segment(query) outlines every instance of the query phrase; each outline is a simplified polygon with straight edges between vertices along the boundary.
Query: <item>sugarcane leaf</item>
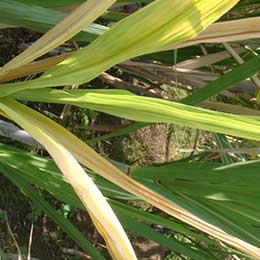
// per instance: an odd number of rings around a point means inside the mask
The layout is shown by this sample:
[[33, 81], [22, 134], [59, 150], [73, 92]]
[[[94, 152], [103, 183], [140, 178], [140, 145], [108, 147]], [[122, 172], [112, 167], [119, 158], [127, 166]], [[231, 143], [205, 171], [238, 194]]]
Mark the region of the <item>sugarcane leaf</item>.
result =
[[[40, 134], [39, 129], [47, 134], [45, 135], [53, 138], [72, 154], [76, 157], [78, 161], [90, 169], [124, 189], [130, 192], [167, 213], [219, 239], [257, 259], [259, 254], [259, 248], [228, 233], [222, 229], [203, 220], [202, 218], [190, 213], [187, 209], [185, 210], [169, 197], [169, 191], [160, 189], [157, 190], [158, 186], [153, 186], [150, 188], [151, 182], [141, 181], [146, 185], [143, 185], [136, 181], [130, 178], [117, 168], [103, 158], [72, 134], [56, 123], [37, 112], [13, 100], [4, 98], [6, 99], [1, 99], [0, 108], [5, 112], [1, 114], [15, 115], [15, 120], [20, 124], [24, 124], [23, 120], [30, 123], [30, 129], [26, 127], [26, 130], [34, 136], [35, 134]], [[38, 131], [32, 132], [36, 127]]]
[[[59, 171], [54, 162], [45, 158], [26, 153], [21, 150], [0, 144], [0, 168], [7, 178], [14, 182], [17, 186], [21, 188], [19, 181], [22, 178], [23, 183], [27, 182], [43, 188], [59, 200], [79, 208], [84, 209], [84, 207], [81, 203], [71, 187]], [[181, 254], [193, 257], [196, 259], [205, 259], [203, 252], [201, 257], [199, 252], [195, 252], [189, 248], [186, 244], [182, 244], [174, 238], [166, 238], [161, 234], [152, 230], [143, 224], [136, 222], [136, 220], [141, 220], [147, 223], [154, 223], [168, 228], [181, 233], [187, 236], [189, 235], [206, 242], [209, 245], [216, 245], [213, 241], [208, 239], [204, 236], [192, 231], [183, 224], [175, 222], [175, 219], [168, 220], [159, 216], [132, 207], [113, 200], [109, 200], [112, 206], [127, 229], [133, 234], [145, 237], [160, 243], [160, 245], [176, 251]], [[24, 186], [25, 193], [35, 200], [35, 197], [30, 192], [32, 189], [27, 190], [28, 184]], [[114, 186], [110, 182], [111, 190]], [[112, 192], [110, 197], [114, 197]], [[100, 189], [100, 184], [96, 182], [99, 187]], [[46, 212], [48, 215], [48, 207]], [[41, 208], [46, 209], [46, 207]]]
[[116, 0], [105, 0], [97, 3], [95, 0], [88, 0], [77, 8], [72, 13], [68, 15], [59, 23], [45, 34], [31, 46], [19, 55], [6, 64], [5, 65], [0, 72], [3, 73], [11, 69], [15, 69], [23, 65], [27, 64], [61, 44], [67, 40], [71, 38], [92, 22], [103, 13], [105, 12], [107, 8], [111, 6]]
[[[155, 52], [172, 44], [180, 43], [193, 37], [202, 31], [237, 3], [239, 0], [219, 0], [215, 1], [203, 0], [174, 0], [157, 0], [121, 21], [86, 47], [79, 51], [74, 55], [49, 70], [39, 79], [21, 83], [16, 83], [0, 86], [2, 88], [0, 97], [28, 88], [41, 88], [53, 86], [58, 86], [70, 84], [81, 84], [89, 81], [97, 76], [101, 73], [114, 65], [133, 57]], [[14, 67], [15, 61], [10, 64]], [[20, 67], [17, 63], [15, 66]]]
[[64, 230], [73, 240], [78, 245], [87, 253], [92, 257], [96, 259], [105, 259], [103, 255], [94, 248], [91, 244], [73, 224], [58, 212], [41, 196], [20, 176], [16, 173], [19, 171], [18, 169], [14, 170], [5, 164], [0, 163], [0, 169], [1, 173], [20, 189], [21, 192], [28, 197], [42, 210], [46, 213], [49, 218], [50, 218]]
[[[6, 24], [29, 29], [39, 32], [46, 32], [49, 30], [62, 20], [66, 15], [65, 13], [55, 10], [39, 7], [31, 6], [14, 1], [8, 0], [2, 0], [0, 3], [1, 14], [0, 18], [0, 22]], [[86, 27], [85, 32], [80, 32], [73, 40], [86, 41], [92, 41], [97, 38], [97, 36], [105, 32], [107, 27], [97, 24], [93, 23]]]
[[258, 72], [260, 68], [260, 56], [257, 56], [250, 59], [246, 62], [243, 64], [238, 66], [232, 70], [232, 71], [225, 74], [216, 80], [210, 83], [206, 86], [196, 91], [191, 95], [187, 97], [182, 100], [183, 103], [192, 105], [197, 104], [215, 95], [229, 87], [246, 79]]
[[71, 104], [79, 107], [91, 109], [106, 113], [131, 120], [150, 123], [172, 123], [185, 126], [221, 133], [257, 140], [260, 140], [260, 124], [257, 117], [240, 116], [226, 113], [208, 110], [183, 104], [160, 99], [137, 96], [133, 95], [126, 91], [119, 94], [112, 94], [117, 92], [109, 90], [98, 90], [94, 91], [82, 90], [68, 91], [48, 89], [22, 91], [12, 96], [19, 99], [42, 102]]
[[24, 109], [19, 109], [20, 104], [10, 99], [2, 99], [0, 105], [1, 109], [10, 117], [30, 133], [32, 137], [33, 137], [42, 144], [54, 159], [57, 165], [61, 170], [66, 178], [70, 183], [77, 194], [83, 203], [100, 234], [101, 234], [107, 243], [109, 252], [114, 259], [136, 259], [135, 254], [126, 234], [123, 229], [119, 221], [111, 208], [100, 191], [86, 173], [69, 151], [63, 146], [62, 142], [60, 142], [46, 129], [49, 127], [41, 127], [34, 120], [32, 111], [21, 104]]

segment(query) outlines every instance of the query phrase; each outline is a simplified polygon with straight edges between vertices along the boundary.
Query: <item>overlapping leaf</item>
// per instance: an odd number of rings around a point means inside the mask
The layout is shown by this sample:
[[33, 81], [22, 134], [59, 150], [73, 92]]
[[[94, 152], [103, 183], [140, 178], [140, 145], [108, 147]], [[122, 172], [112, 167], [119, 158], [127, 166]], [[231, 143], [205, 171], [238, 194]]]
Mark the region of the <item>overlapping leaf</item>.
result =
[[[213, 223], [218, 223], [222, 228], [227, 229], [247, 240], [257, 244], [259, 235], [256, 227], [259, 223], [260, 218], [257, 207], [253, 201], [250, 202], [248, 194], [245, 188], [240, 192], [232, 192], [240, 187], [248, 187], [249, 193], [251, 184], [257, 189], [258, 184], [257, 169], [259, 165], [258, 160], [250, 163], [245, 163], [235, 164], [228, 166], [218, 163], [175, 163], [161, 166], [140, 168], [136, 168], [131, 171], [134, 178], [140, 181], [145, 180], [152, 180], [155, 186], [163, 186], [172, 191], [170, 198], [186, 207], [191, 208], [193, 212]], [[36, 184], [50, 192], [54, 197], [71, 205], [82, 208], [84, 208], [64, 178], [61, 176], [53, 162], [44, 158], [23, 153], [21, 150], [14, 149], [7, 146], [0, 145], [0, 162], [15, 171], [20, 177], [33, 184]], [[134, 225], [129, 222], [133, 221], [128, 217], [140, 219], [146, 222], [156, 223], [184, 234], [204, 241], [209, 245], [213, 242], [189, 230], [183, 225], [162, 218], [133, 208], [111, 200], [111, 204], [127, 228], [130, 228], [131, 233], [143, 235], [148, 232], [140, 233], [144, 229], [139, 225]], [[190, 257], [189, 250], [183, 250], [176, 244], [176, 251]], [[160, 238], [159, 243], [163, 246], [171, 248], [170, 243], [166, 243]], [[200, 197], [208, 199], [203, 201], [203, 207], [199, 207]], [[156, 239], [159, 235], [153, 236], [151, 233], [149, 239]], [[178, 194], [184, 194], [190, 196], [181, 198]], [[116, 196], [111, 189], [110, 198]], [[194, 202], [190, 205], [189, 198], [192, 197]], [[106, 183], [108, 188], [112, 183]], [[214, 212], [210, 209], [215, 206]], [[214, 259], [213, 255], [207, 257]], [[193, 259], [198, 259], [195, 254]], [[210, 185], [215, 182], [216, 186]], [[146, 231], [150, 232], [147, 226]], [[208, 184], [211, 188], [206, 188]], [[254, 195], [258, 196], [256, 192]], [[230, 219], [233, 220], [231, 224]]]
[[[88, 46], [84, 48], [74, 55], [48, 71], [40, 79], [15, 85], [17, 89], [36, 88], [40, 88], [50, 86], [58, 86], [70, 84], [79, 84], [90, 81], [102, 72], [114, 65], [130, 58], [157, 51], [170, 45], [179, 43], [189, 39], [195, 36], [216, 20], [223, 14], [236, 4], [239, 0], [219, 0], [215, 1], [195, 0], [174, 0], [158, 0], [121, 21], [110, 30], [102, 35]], [[10, 84], [9, 86], [0, 86], [4, 91], [15, 86]], [[14, 66], [18, 67], [18, 63]]]
[[[54, 209], [47, 201], [36, 192], [22, 176], [19, 176], [17, 169], [13, 169], [7, 164], [0, 164], [0, 170], [2, 174], [3, 174], [12, 182], [27, 196], [41, 209], [55, 222], [79, 245], [82, 249], [92, 257], [101, 260], [105, 260], [104, 256], [100, 254], [82, 234], [79, 230], [77, 230], [73, 224], [63, 216]], [[33, 170], [32, 168], [29, 170]]]
[[84, 171], [72, 155], [52, 133], [48, 131], [48, 127], [43, 127], [39, 125], [35, 116], [36, 116], [30, 109], [14, 101], [5, 99], [6, 100], [1, 100], [0, 107], [6, 114], [29, 132], [37, 140], [42, 143], [54, 159], [56, 163], [70, 183], [88, 211], [96, 227], [107, 243], [109, 252], [114, 259], [136, 259], [135, 254], [127, 237], [120, 223], [107, 202], [97, 187]]
[[[155, 192], [135, 181], [127, 176], [103, 158], [72, 134], [59, 125], [50, 120], [38, 113], [10, 99], [1, 99], [0, 108], [6, 113], [11, 114], [19, 124], [24, 125], [24, 122], [29, 122], [31, 129], [27, 129], [27, 125], [25, 125], [27, 130], [34, 136], [35, 136], [33, 129], [37, 128], [36, 134], [40, 135], [39, 129], [45, 133], [45, 135], [51, 136], [56, 143], [64, 148], [77, 158], [78, 161], [95, 172], [126, 190], [141, 198], [169, 214], [209, 234], [250, 255], [257, 259], [260, 254], [260, 249], [227, 233], [221, 229], [214, 225], [210, 224], [179, 206], [174, 204], [169, 198], [168, 194], [161, 190]], [[149, 187], [150, 183], [144, 183]], [[57, 154], [54, 155], [56, 159]], [[59, 165], [60, 161], [57, 162]]]
[[105, 12], [107, 8], [111, 6], [116, 0], [105, 0], [97, 3], [95, 0], [88, 0], [67, 16], [59, 23], [44, 35], [30, 47], [22, 53], [13, 59], [4, 66], [1, 72], [17, 68], [32, 61], [38, 57], [44, 54], [63, 43], [67, 40], [71, 38], [79, 32], [85, 27], [91, 23], [98, 17]]
[[[81, 203], [72, 189], [60, 173], [52, 161], [41, 157], [31, 155], [22, 151], [4, 145], [0, 145], [0, 170], [21, 189], [20, 180], [42, 187], [53, 195], [57, 199], [76, 207], [84, 209], [84, 207]], [[160, 245], [168, 248], [183, 255], [191, 257], [198, 260], [211, 258], [215, 259], [212, 254], [207, 255], [207, 250], [203, 250], [194, 249], [196, 246], [192, 244], [192, 246], [183, 244], [174, 238], [167, 238], [162, 234], [153, 230], [148, 226], [137, 221], [141, 220], [150, 223], [162, 225], [179, 233], [199, 239], [208, 243], [208, 245], [212, 244], [215, 245], [214, 241], [211, 240], [192, 231], [184, 224], [180, 224], [173, 220], [168, 220], [150, 213], [144, 212], [140, 210], [113, 200], [109, 200], [112, 206], [119, 217], [120, 221], [123, 221], [124, 226], [128, 229], [130, 233], [146, 237], [151, 240], [157, 241]], [[110, 190], [109, 197], [112, 198], [117, 198], [117, 194], [113, 192], [114, 186], [111, 182], [105, 182], [105, 186]], [[94, 175], [94, 180], [100, 188], [104, 187], [97, 176]], [[126, 195], [124, 199], [128, 199], [126, 191], [121, 193]], [[31, 193], [25, 189], [25, 194], [31, 195]], [[10, 176], [6, 173], [10, 170]], [[35, 197], [29, 196], [35, 201]], [[74, 242], [79, 242], [76, 238]], [[5, 172], [5, 166], [7, 170]]]
[[[60, 21], [65, 18], [66, 14], [62, 12], [55, 10], [39, 7], [31, 6], [14, 1], [8, 0], [2, 0], [0, 3], [1, 14], [0, 19], [0, 23], [21, 27], [27, 28], [39, 32], [45, 32], [52, 28]], [[106, 27], [98, 24], [90, 24], [85, 30], [86, 32], [79, 33], [75, 40], [79, 40], [90, 41], [94, 40], [99, 35], [103, 33], [106, 29]]]
[[137, 96], [127, 94], [130, 92], [105, 90], [89, 91], [84, 90], [68, 91], [43, 89], [41, 90], [34, 90], [17, 93], [14, 97], [25, 100], [29, 100], [41, 102], [60, 103], [76, 105], [76, 106], [88, 108], [120, 117], [141, 122], [158, 123], [173, 123], [190, 127], [238, 136], [250, 139], [260, 140], [260, 122], [256, 119], [245, 116], [240, 116], [193, 107], [178, 103], [165, 100]]

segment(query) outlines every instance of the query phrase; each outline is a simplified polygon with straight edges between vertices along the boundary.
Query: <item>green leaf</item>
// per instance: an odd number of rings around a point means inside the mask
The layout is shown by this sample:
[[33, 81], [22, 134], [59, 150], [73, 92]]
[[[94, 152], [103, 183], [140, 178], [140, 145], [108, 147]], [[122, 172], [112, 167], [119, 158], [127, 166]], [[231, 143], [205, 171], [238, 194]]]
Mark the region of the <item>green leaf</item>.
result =
[[88, 240], [65, 218], [59, 213], [46, 201], [22, 178], [16, 173], [20, 171], [18, 170], [14, 171], [9, 167], [0, 163], [0, 171], [12, 182], [28, 197], [41, 209], [56, 223], [72, 238], [74, 242], [78, 244], [83, 250], [95, 259], [105, 259], [103, 255], [96, 250]]
[[1, 73], [5, 74], [4, 73], [9, 70], [13, 70], [19, 67], [29, 63], [41, 56], [45, 54], [71, 38], [81, 31], [85, 27], [90, 24], [106, 11], [106, 9], [112, 5], [116, 0], [104, 0], [98, 3], [94, 0], [88, 0], [81, 5], [63, 19], [55, 26], [45, 34], [32, 45], [23, 52], [17, 56], [7, 63], [5, 65], [1, 70]]
[[[50, 8], [55, 8], [67, 6], [71, 6], [76, 4], [80, 4], [84, 2], [86, 0], [57, 0], [59, 1], [47, 0], [42, 1], [40, 0], [17, 0], [15, 1], [19, 2], [32, 5], [42, 6]], [[134, 3], [148, 3], [154, 1], [152, 0], [119, 0], [116, 2], [121, 3], [125, 3], [123, 2], [129, 3], [133, 2]]]
[[59, 1], [47, 0], [42, 1], [40, 0], [16, 0], [16, 2], [18, 2], [34, 6], [42, 6], [48, 8], [56, 8], [61, 7], [68, 6], [76, 4], [80, 4], [84, 2], [84, 0], [57, 0]]
[[[29, 29], [39, 32], [46, 32], [53, 27], [67, 15], [65, 13], [55, 10], [39, 7], [32, 7], [15, 1], [7, 0], [2, 0], [0, 3], [1, 14], [0, 19], [0, 23], [4, 23], [10, 25], [14, 25], [19, 27], [23, 27]], [[107, 27], [97, 24], [93, 23], [86, 28], [86, 32], [80, 32], [76, 37], [75, 35], [74, 40], [81, 41], [92, 41], [97, 38], [97, 36], [105, 32]]]
[[99, 37], [89, 45], [48, 71], [40, 79], [17, 83], [0, 85], [1, 91], [0, 96], [8, 95], [17, 91], [29, 88], [41, 88], [55, 86], [60, 86], [70, 84], [81, 84], [90, 81], [101, 73], [114, 65], [131, 58], [149, 53], [158, 51], [171, 45], [185, 41], [193, 37], [201, 32], [220, 17], [238, 2], [238, 0], [217, 0], [213, 1], [207, 0], [174, 0], [157, 0], [124, 19], [114, 26], [108, 31]]
[[[0, 144], [0, 170], [2, 164], [6, 167], [15, 180], [17, 185], [19, 178], [31, 184], [36, 185], [44, 189], [57, 199], [76, 207], [83, 209], [85, 209], [71, 187], [64, 178], [52, 160], [37, 156], [34, 156], [21, 150], [12, 148], [8, 146]], [[177, 222], [174, 219], [168, 220], [158, 215], [159, 216], [126, 205], [110, 199], [109, 201], [113, 208], [119, 216], [120, 221], [123, 220], [124, 226], [133, 234], [143, 236], [160, 243], [161, 245], [177, 251], [182, 254], [187, 254], [187, 256], [193, 256], [197, 259], [199, 259], [199, 252], [194, 252], [186, 245], [179, 242], [173, 238], [166, 238], [161, 234], [152, 230], [148, 227], [133, 220], [136, 219], [141, 220], [146, 222], [158, 224], [185, 235], [186, 236], [190, 235], [192, 237], [205, 241], [209, 244], [214, 244], [212, 241], [203, 236], [192, 231], [183, 224]], [[111, 183], [107, 183], [111, 189], [115, 186]], [[114, 197], [112, 192], [109, 197]]]
[[217, 259], [217, 258], [204, 252], [197, 252], [194, 250], [190, 249], [187, 245], [183, 245], [178, 241], [174, 239], [170, 239], [159, 233], [153, 230], [149, 227], [148, 226], [137, 221], [132, 218], [127, 216], [124, 216], [120, 218], [125, 227], [131, 232], [131, 231], [138, 235], [154, 241], [167, 248], [191, 258], [191, 259], [198, 260], [203, 260], [211, 258], [209, 259]]
[[[216, 142], [218, 148], [221, 149], [232, 149], [232, 146], [228, 140], [225, 135], [221, 134], [213, 133], [213, 136]], [[223, 163], [227, 164], [231, 164], [233, 162], [231, 158], [228, 154], [220, 152], [221, 159]]]
[[[44, 126], [40, 124], [45, 120], [45, 117], [35, 117], [36, 113], [29, 108], [11, 99], [2, 99], [0, 105], [1, 108], [6, 114], [20, 125], [38, 141], [43, 144], [46, 149], [54, 159], [56, 163], [79, 197], [84, 205], [96, 227], [98, 231], [103, 237], [108, 247], [109, 252], [114, 259], [136, 259], [135, 253], [129, 241], [127, 236], [120, 223], [110, 206], [98, 188], [73, 156], [63, 145], [64, 142], [61, 142], [55, 137], [58, 132], [57, 126], [52, 129], [51, 121]], [[51, 130], [55, 130], [53, 134]]]
[[234, 0], [230, 1], [224, 0], [211, 1], [199, 0], [195, 1], [187, 0], [158, 0], [126, 18], [112, 28], [106, 33], [102, 35], [93, 43], [76, 54], [45, 73], [44, 77], [60, 77], [61, 75], [66, 78], [67, 84], [80, 84], [88, 81], [94, 78], [100, 73], [114, 65], [130, 58], [157, 51], [175, 43], [182, 42], [193, 37], [202, 31], [209, 25], [216, 20], [239, 1]]
[[260, 123], [257, 119], [246, 116], [241, 116], [219, 112], [189, 106], [179, 103], [158, 99], [131, 95], [126, 92], [118, 94], [113, 94], [117, 92], [106, 90], [98, 90], [94, 91], [80, 90], [73, 90], [69, 91], [45, 89], [40, 90], [22, 91], [12, 96], [22, 100], [42, 102], [72, 104], [84, 108], [88, 108], [120, 117], [141, 122], [158, 123], [173, 123], [179, 125], [232, 135], [255, 140], [260, 140]]
[[[27, 153], [25, 153], [21, 150], [11, 149], [11, 147], [0, 144], [0, 162], [9, 166], [14, 170], [19, 170], [27, 180], [32, 184], [36, 184], [42, 187], [50, 192], [53, 196], [55, 189], [59, 189], [58, 195], [58, 199], [61, 200], [66, 196], [70, 197], [71, 193], [75, 198], [75, 195], [72, 191], [71, 187], [64, 177], [61, 174], [54, 162], [50, 160]], [[92, 179], [98, 186], [104, 195], [108, 196], [111, 198], [127, 200], [137, 200], [136, 197], [121, 189], [117, 186], [101, 177], [90, 172], [88, 173]], [[76, 204], [69, 200], [68, 203], [74, 205]], [[82, 205], [81, 203], [77, 203], [76, 206]], [[53, 187], [54, 191], [49, 189]]]
[[[75, 207], [84, 208], [69, 184], [66, 181], [52, 161], [42, 157], [32, 155], [10, 147], [5, 145], [0, 145], [0, 160], [1, 164], [5, 165], [26, 181], [43, 188], [49, 192], [56, 198]], [[199, 180], [197, 182], [204, 182], [203, 175], [208, 183], [211, 181], [211, 174], [212, 176], [212, 182], [216, 182], [218, 179], [225, 184], [225, 176], [231, 175], [228, 181], [229, 187], [232, 187], [242, 175], [246, 172], [257, 175], [258, 161], [251, 164], [237, 164], [227, 167], [222, 164], [216, 163], [175, 163], [157, 167], [148, 167], [133, 170], [132, 174], [136, 179], [141, 180], [151, 179], [158, 183], [157, 179], [160, 179], [163, 184], [165, 180], [172, 180], [176, 174], [176, 179], [180, 179], [183, 175], [183, 183]], [[224, 220], [230, 217], [235, 218], [234, 224], [238, 220], [242, 220], [241, 225], [243, 229], [254, 233], [246, 223], [251, 223], [256, 226], [259, 224], [258, 209], [254, 209], [256, 221], [248, 221], [254, 216], [253, 211], [250, 211], [248, 207], [243, 206], [243, 209], [239, 204], [241, 200], [225, 203], [225, 200], [217, 201], [212, 198], [207, 205], [204, 199], [204, 206], [201, 214], [201, 208], [197, 206], [198, 199], [193, 200], [190, 206], [186, 198], [186, 205], [182, 200], [181, 202], [185, 207], [191, 207], [193, 211], [200, 215], [209, 219], [216, 218], [222, 227], [231, 229], [234, 233], [237, 227], [232, 223], [228, 222], [228, 227]], [[157, 215], [140, 210], [112, 200], [109, 200], [110, 204], [118, 215], [120, 220], [125, 219], [130, 217], [148, 223], [152, 223], [160, 225], [180, 233], [197, 239], [205, 242], [209, 245], [214, 245], [214, 242], [188, 228], [187, 226], [173, 219], [167, 219]], [[180, 190], [182, 186], [178, 185], [178, 181], [176, 181], [173, 187], [179, 192], [184, 190], [186, 194], [193, 195], [193, 191], [188, 188]], [[141, 235], [138, 228], [128, 226], [131, 233]], [[181, 197], [174, 194], [173, 199], [178, 201]], [[244, 179], [240, 183], [250, 184]], [[236, 177], [237, 168], [241, 174]], [[209, 209], [213, 207], [217, 207], [210, 213]], [[245, 219], [241, 218], [241, 214], [245, 214]], [[203, 195], [201, 187], [198, 191]], [[127, 227], [129, 220], [123, 225]], [[232, 194], [227, 187], [226, 191]], [[236, 199], [236, 193], [232, 196]], [[179, 251], [183, 254], [186, 251]], [[215, 213], [221, 211], [219, 215]]]
[[7, 260], [6, 256], [1, 248], [0, 249], [0, 259], [5, 260]]
[[259, 208], [254, 202], [260, 199], [257, 190], [259, 189], [260, 181], [257, 171], [260, 161], [254, 161], [252, 162], [238, 163], [227, 166], [217, 163], [172, 163], [164, 166], [135, 169], [132, 172], [132, 176], [144, 184], [161, 194], [163, 194], [176, 203], [181, 206], [192, 211], [196, 215], [212, 224], [220, 227], [224, 230], [245, 240], [259, 246], [260, 237], [257, 228], [260, 222]]
[[242, 81], [243, 80], [248, 78], [259, 71], [260, 69], [260, 56], [257, 56], [252, 58], [243, 64], [233, 69], [232, 71], [225, 74], [216, 80], [210, 83], [206, 86], [198, 90], [191, 95], [183, 99], [182, 102], [186, 104], [193, 105], [198, 104], [207, 99], [217, 94], [223, 90]]

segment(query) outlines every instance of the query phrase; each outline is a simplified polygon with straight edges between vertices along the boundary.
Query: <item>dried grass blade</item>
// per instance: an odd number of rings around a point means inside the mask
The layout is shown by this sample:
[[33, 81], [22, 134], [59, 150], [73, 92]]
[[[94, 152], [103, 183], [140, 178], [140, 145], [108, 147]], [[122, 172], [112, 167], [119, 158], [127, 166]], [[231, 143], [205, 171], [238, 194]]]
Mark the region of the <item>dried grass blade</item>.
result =
[[241, 41], [250, 39], [259, 38], [260, 36], [260, 17], [256, 17], [254, 18], [249, 18], [231, 21], [215, 23], [210, 26], [204, 31], [197, 36], [192, 39], [185, 42], [179, 44], [173, 45], [169, 48], [165, 49], [174, 49], [181, 48], [201, 43], [217, 43], [228, 42]]

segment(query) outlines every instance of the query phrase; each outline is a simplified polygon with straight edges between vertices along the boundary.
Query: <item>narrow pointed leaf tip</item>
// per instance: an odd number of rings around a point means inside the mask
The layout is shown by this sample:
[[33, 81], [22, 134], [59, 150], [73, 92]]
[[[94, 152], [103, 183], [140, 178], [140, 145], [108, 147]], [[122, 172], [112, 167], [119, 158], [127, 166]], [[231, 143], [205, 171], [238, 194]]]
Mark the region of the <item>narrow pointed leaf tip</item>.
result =
[[22, 127], [44, 146], [53, 158], [60, 169], [66, 178], [72, 186], [90, 215], [96, 227], [106, 242], [109, 251], [113, 259], [123, 260], [128, 259], [133, 260], [137, 259], [130, 243], [118, 219], [104, 197], [88, 175], [85, 172], [68, 150], [62, 146], [52, 134], [44, 128], [38, 126], [37, 120], [35, 120], [36, 114], [32, 110], [13, 100], [1, 99], [0, 108], [12, 119]]

